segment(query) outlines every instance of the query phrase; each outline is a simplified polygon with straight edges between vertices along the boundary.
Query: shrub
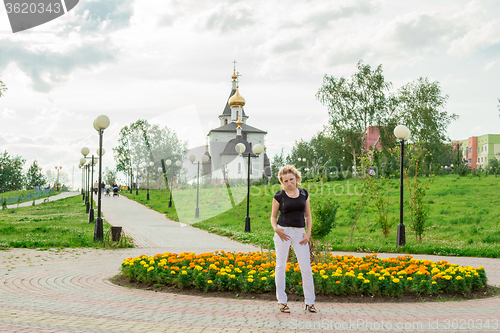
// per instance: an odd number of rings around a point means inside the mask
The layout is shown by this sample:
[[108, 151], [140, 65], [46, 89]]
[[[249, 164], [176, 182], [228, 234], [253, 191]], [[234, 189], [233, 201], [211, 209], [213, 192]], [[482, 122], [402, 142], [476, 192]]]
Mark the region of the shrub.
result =
[[320, 201], [321, 200], [314, 201], [312, 212], [314, 218], [313, 222], [313, 226], [311, 234], [312, 238], [322, 238], [329, 234], [331, 230], [335, 225], [336, 214], [339, 207], [338, 201], [334, 201], [329, 198], [324, 199], [326, 200]]

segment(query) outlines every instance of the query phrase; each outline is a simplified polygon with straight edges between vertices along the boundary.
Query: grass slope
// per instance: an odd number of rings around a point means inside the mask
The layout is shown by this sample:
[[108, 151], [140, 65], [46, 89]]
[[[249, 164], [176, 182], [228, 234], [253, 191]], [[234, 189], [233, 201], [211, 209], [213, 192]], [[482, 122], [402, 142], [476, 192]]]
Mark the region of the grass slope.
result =
[[[455, 175], [435, 177], [428, 190], [424, 200], [430, 210], [425, 233], [421, 243], [417, 242], [410, 218], [409, 195], [405, 188], [404, 218], [407, 245], [403, 247], [396, 247], [396, 232], [399, 221], [399, 180], [393, 180], [389, 195], [390, 204], [389, 218], [392, 222], [390, 237], [384, 238], [376, 222], [378, 212], [374, 206], [370, 205], [365, 209], [356, 226], [353, 242], [349, 241], [351, 222], [347, 210], [348, 204], [357, 202], [359, 193], [364, 189], [360, 179], [350, 179], [342, 181], [325, 183], [307, 183], [301, 186], [309, 190], [311, 203], [320, 202], [327, 197], [337, 200], [340, 206], [337, 214], [336, 225], [330, 234], [325, 237], [323, 241], [329, 244], [332, 250], [339, 250], [365, 252], [390, 252], [489, 257], [500, 257], [500, 179], [492, 176], [484, 177], [459, 177]], [[200, 189], [200, 218], [194, 219], [196, 204], [196, 189], [174, 189], [174, 207], [168, 208], [167, 191], [150, 190], [151, 200], [147, 201], [145, 191], [140, 191], [138, 196], [125, 194], [129, 197], [167, 215], [171, 219], [190, 224], [200, 228], [244, 242], [249, 242], [267, 248], [273, 248], [272, 241], [273, 232], [269, 220], [273, 195], [281, 187], [276, 186], [256, 186], [251, 188], [250, 213], [252, 233], [244, 233], [244, 224], [246, 213], [246, 186], [232, 187], [230, 195], [225, 187], [219, 187], [215, 189]], [[236, 206], [232, 209], [231, 196], [234, 200]]]
[[[85, 205], [80, 195], [68, 198], [62, 199], [27, 207], [22, 207], [14, 209], [0, 210], [0, 249], [12, 247], [19, 248], [50, 248], [73, 247], [102, 247], [102, 243], [94, 243], [93, 239], [94, 231], [94, 224], [88, 224], [88, 216], [85, 212]], [[109, 229], [109, 225], [104, 221], [104, 230]]]

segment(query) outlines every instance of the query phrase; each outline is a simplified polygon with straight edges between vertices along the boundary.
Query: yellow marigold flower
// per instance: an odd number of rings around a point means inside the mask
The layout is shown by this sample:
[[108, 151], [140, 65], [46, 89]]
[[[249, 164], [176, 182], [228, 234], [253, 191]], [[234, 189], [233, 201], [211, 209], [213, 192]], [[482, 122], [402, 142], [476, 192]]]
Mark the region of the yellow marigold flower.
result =
[[150, 266], [148, 264], [144, 264], [143, 266], [144, 268], [148, 268]]
[[323, 275], [325, 274], [325, 270], [320, 270], [320, 274]]
[[176, 273], [176, 272], [172, 270], [170, 273], [170, 274], [175, 275]]
[[250, 275], [252, 275], [256, 273], [256, 271], [254, 270], [252, 270], [247, 273]]
[[233, 279], [237, 277], [233, 274], [228, 276]]
[[182, 275], [187, 275], [187, 273], [184, 269], [182, 272]]
[[247, 282], [248, 281], [249, 282], [253, 282], [254, 280], [252, 278], [248, 278]]
[[208, 280], [207, 283], [210, 284], [214, 281], [211, 280]]
[[457, 276], [456, 279], [457, 280], [461, 280], [464, 279], [460, 276]]
[[432, 284], [437, 284], [437, 282], [436, 281], [432, 281]]
[[262, 281], [266, 281], [267, 279], [267, 277], [262, 277], [261, 279]]
[[379, 279], [381, 281], [386, 279], [382, 276], [380, 276]]
[[412, 281], [413, 280], [412, 277], [408, 277], [407, 279], [408, 281]]
[[148, 272], [155, 269], [153, 268], [155, 267], [149, 267], [147, 270]]
[[397, 278], [394, 278], [392, 281], [395, 283], [399, 283], [401, 281]]
[[328, 279], [328, 276], [326, 275], [321, 275], [323, 279]]
[[480, 266], [476, 269], [479, 270], [484, 270], [484, 267], [482, 266]]
[[365, 284], [370, 283], [370, 280], [366, 279], [363, 281]]

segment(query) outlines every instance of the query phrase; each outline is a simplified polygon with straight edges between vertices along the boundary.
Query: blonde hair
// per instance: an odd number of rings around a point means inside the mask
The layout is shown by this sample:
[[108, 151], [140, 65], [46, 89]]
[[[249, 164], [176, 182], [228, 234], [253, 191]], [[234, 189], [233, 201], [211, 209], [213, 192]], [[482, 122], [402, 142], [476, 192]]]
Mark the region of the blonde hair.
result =
[[297, 188], [300, 187], [301, 183], [301, 175], [300, 171], [296, 169], [293, 165], [287, 165], [280, 169], [278, 173], [278, 178], [284, 190], [285, 188], [285, 187], [283, 183], [283, 175], [291, 173], [295, 176], [296, 180], [296, 184]]

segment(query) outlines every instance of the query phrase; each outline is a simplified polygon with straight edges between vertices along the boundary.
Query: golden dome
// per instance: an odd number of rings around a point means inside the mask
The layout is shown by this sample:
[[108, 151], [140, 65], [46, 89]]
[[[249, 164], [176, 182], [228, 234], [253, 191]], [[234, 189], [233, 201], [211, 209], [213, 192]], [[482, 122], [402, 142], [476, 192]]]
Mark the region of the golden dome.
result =
[[246, 102], [244, 98], [239, 94], [238, 86], [237, 85], [236, 93], [230, 98], [228, 102], [231, 107], [236, 106], [244, 107], [242, 106], [244, 106]]
[[233, 71], [233, 75], [231, 76], [234, 82], [235, 81], [237, 81], [235, 80], [239, 77], [238, 76], [235, 72], [235, 68]]

